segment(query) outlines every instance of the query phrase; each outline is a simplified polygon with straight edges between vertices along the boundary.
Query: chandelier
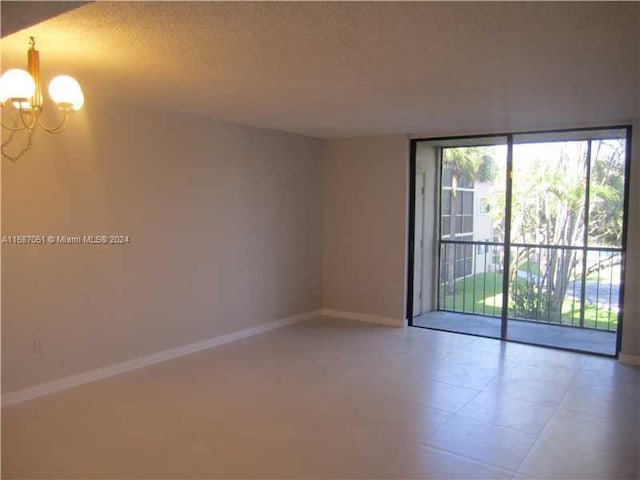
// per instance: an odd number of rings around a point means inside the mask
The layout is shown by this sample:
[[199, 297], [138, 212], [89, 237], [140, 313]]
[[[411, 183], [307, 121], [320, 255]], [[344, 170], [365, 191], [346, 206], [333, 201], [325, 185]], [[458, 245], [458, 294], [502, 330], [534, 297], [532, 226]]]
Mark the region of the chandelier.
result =
[[[32, 139], [34, 132], [38, 126], [48, 133], [56, 134], [62, 132], [67, 125], [70, 114], [80, 109], [84, 102], [84, 97], [78, 81], [67, 75], [60, 75], [53, 78], [49, 84], [48, 92], [50, 97], [57, 106], [62, 115], [58, 125], [47, 127], [42, 122], [41, 116], [43, 109], [44, 101], [40, 76], [39, 53], [35, 48], [35, 37], [30, 37], [30, 47], [27, 53], [27, 71], [15, 68], [5, 71], [0, 78], [0, 102], [3, 117], [13, 117], [9, 125], [2, 123], [2, 127], [9, 132], [7, 140], [2, 143], [1, 148], [2, 157], [15, 161], [22, 157], [32, 146]], [[26, 138], [24, 146], [14, 153], [10, 153], [10, 146], [22, 135]], [[7, 116], [6, 111], [11, 111]]]

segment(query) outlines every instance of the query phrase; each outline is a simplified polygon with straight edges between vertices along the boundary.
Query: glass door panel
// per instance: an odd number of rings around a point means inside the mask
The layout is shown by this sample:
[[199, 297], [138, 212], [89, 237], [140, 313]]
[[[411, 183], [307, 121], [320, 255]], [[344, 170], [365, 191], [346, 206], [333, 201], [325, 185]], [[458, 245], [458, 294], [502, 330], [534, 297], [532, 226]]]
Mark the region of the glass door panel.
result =
[[576, 132], [574, 138], [550, 137], [549, 133], [537, 137], [531, 135], [514, 138], [511, 213], [509, 285], [507, 324], [507, 338], [524, 342], [615, 355], [624, 191], [625, 138], [593, 138]]
[[438, 252], [436, 291], [437, 312], [414, 320], [414, 324], [451, 331], [500, 338], [503, 297], [505, 196], [506, 178], [506, 136], [480, 139], [468, 139], [462, 143], [450, 142], [438, 148], [439, 155], [438, 222]]

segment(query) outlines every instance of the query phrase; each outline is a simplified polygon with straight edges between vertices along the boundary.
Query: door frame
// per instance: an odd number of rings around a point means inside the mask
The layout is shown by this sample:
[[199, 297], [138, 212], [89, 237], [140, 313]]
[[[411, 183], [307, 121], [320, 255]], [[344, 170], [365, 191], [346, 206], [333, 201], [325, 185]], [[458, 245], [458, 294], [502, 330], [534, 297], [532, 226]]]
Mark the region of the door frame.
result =
[[[419, 306], [417, 315], [420, 315], [424, 309], [424, 261], [424, 239], [425, 227], [424, 223], [425, 211], [425, 179], [426, 175], [423, 173], [416, 173], [415, 181], [421, 178], [422, 184], [420, 192], [416, 191], [416, 198], [420, 198], [420, 206], [416, 201], [416, 215], [414, 215], [414, 223], [420, 212], [420, 220], [419, 225], [416, 225], [415, 233], [417, 234], [416, 241], [419, 237], [420, 243], [418, 246], [414, 240], [414, 246], [419, 254], [420, 257], [419, 266], [414, 265], [414, 271], [419, 269], [419, 274], [414, 277], [414, 303], [412, 312], [415, 316], [416, 306], [416, 302]], [[416, 288], [416, 278], [419, 283], [419, 295], [418, 299], [415, 298]], [[414, 256], [416, 255], [416, 251], [414, 251]]]
[[[512, 157], [513, 137], [517, 135], [580, 132], [604, 130], [624, 130], [626, 135], [625, 182], [624, 186], [623, 199], [624, 204], [621, 249], [622, 260], [621, 265], [621, 279], [618, 302], [618, 321], [616, 335], [616, 345], [614, 358], [618, 358], [621, 348], [623, 326], [625, 287], [627, 240], [629, 209], [630, 174], [631, 170], [632, 124], [621, 124], [574, 128], [532, 130], [477, 134], [411, 138], [409, 153], [409, 187], [407, 257], [407, 283], [405, 313], [407, 324], [412, 327], [429, 328], [413, 324], [413, 313], [414, 263], [416, 259], [414, 253], [416, 198], [415, 184], [416, 180], [416, 165], [417, 143], [422, 142], [430, 142], [450, 140], [465, 140], [477, 138], [508, 137], [508, 148], [507, 159], [508, 167], [512, 167]], [[501, 336], [500, 340], [526, 344], [528, 343], [507, 338], [507, 324], [504, 313], [501, 324]], [[509, 171], [507, 169], [507, 195], [510, 195], [511, 183]], [[503, 300], [503, 308], [508, 300], [508, 285]], [[546, 348], [552, 348], [571, 351], [578, 351], [573, 349], [549, 346]], [[439, 212], [436, 212], [436, 222], [439, 222]], [[440, 200], [438, 195], [438, 211], [440, 208]], [[612, 357], [608, 355], [594, 353], [598, 355]], [[468, 333], [458, 332], [462, 334], [473, 335]], [[505, 266], [508, 260], [505, 256]], [[505, 231], [505, 245], [507, 240]], [[506, 275], [504, 282], [508, 282]]]

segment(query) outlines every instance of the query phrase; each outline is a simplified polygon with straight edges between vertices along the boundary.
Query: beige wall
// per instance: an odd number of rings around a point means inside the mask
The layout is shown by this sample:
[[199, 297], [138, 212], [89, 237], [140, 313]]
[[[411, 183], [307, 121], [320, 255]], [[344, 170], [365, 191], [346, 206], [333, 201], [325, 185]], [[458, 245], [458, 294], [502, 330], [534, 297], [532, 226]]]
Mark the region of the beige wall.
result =
[[[637, 45], [639, 59], [637, 65], [637, 91], [636, 116], [633, 126], [632, 159], [631, 166], [631, 186], [629, 200], [629, 220], [627, 238], [627, 245], [625, 293], [624, 319], [622, 345], [622, 353], [640, 357], [640, 230], [640, 29], [639, 27]], [[639, 7], [637, 18], [640, 27], [640, 9]]]
[[323, 238], [323, 308], [380, 316], [393, 319], [403, 319], [405, 306], [405, 269], [408, 166], [408, 141], [405, 135], [394, 135], [330, 140], [326, 142]]
[[625, 295], [623, 316], [622, 354], [640, 357], [640, 225], [640, 119], [636, 118], [633, 125], [633, 135], [630, 180], [630, 192], [628, 201], [629, 207], [629, 220], [627, 230], [627, 250], [625, 274]]
[[[2, 161], [2, 209], [3, 235], [28, 234], [129, 234], [132, 243], [124, 246], [2, 246], [2, 391], [6, 392], [197, 341], [321, 307], [322, 140], [235, 125], [185, 115], [100, 103], [94, 91], [85, 107], [62, 136], [35, 135], [33, 150], [16, 164]], [[34, 355], [31, 339], [42, 338], [44, 352]]]

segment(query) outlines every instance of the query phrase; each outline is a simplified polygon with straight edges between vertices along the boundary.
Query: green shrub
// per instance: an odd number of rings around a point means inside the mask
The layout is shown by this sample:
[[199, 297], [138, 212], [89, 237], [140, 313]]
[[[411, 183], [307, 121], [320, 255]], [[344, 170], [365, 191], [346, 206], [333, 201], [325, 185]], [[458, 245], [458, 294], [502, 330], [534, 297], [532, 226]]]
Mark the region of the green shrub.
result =
[[549, 311], [549, 299], [547, 291], [538, 287], [538, 285], [534, 282], [515, 281], [511, 286], [510, 307], [513, 311], [516, 318], [536, 319], [547, 319]]

